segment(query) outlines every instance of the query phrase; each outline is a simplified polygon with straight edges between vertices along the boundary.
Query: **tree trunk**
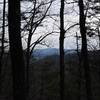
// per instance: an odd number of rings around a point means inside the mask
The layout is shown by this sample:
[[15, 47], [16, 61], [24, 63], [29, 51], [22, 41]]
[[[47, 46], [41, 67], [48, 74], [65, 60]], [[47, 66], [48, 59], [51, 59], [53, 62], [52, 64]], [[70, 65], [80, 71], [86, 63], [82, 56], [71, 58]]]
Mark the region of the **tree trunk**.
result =
[[60, 48], [59, 46], [60, 52], [60, 100], [64, 100], [64, 76], [65, 78], [64, 71], [65, 66], [64, 63], [64, 37], [65, 33], [64, 26], [64, 0], [61, 0], [61, 4], [60, 13], [60, 42], [59, 40], [60, 44], [59, 42]]
[[83, 0], [79, 0], [79, 9], [80, 15], [79, 19], [80, 23], [79, 22], [80, 26], [80, 31], [82, 38], [82, 43], [81, 56], [82, 65], [84, 69], [85, 73], [85, 78], [86, 82], [85, 86], [86, 84], [86, 88], [87, 100], [92, 100], [92, 94], [91, 85], [90, 72], [89, 66], [88, 55], [87, 44], [86, 33], [85, 20], [86, 19], [84, 13], [84, 7]]
[[98, 26], [97, 28], [98, 32], [99, 44], [99, 49], [100, 47], [100, 31]]
[[0, 54], [0, 85], [1, 83], [1, 72], [3, 64], [3, 60], [4, 50], [4, 42], [5, 30], [5, 14], [6, 4], [6, 0], [4, 0], [3, 3], [3, 18], [2, 31], [2, 35], [1, 42], [1, 46], [0, 51], [1, 49]]
[[2, 70], [3, 62], [4, 48], [4, 43], [5, 29], [5, 14], [6, 4], [6, 0], [4, 0], [3, 3], [3, 19], [2, 32], [2, 36], [1, 40], [2, 38], [1, 42], [1, 46], [0, 50], [1, 48], [0, 55], [0, 94], [2, 90]]
[[20, 0], [8, 0], [8, 18], [9, 30], [9, 34], [10, 50], [11, 56], [12, 66], [13, 82], [13, 96], [14, 100], [26, 100], [26, 92], [25, 77], [25, 67], [22, 48], [20, 29]]
[[81, 77], [82, 79], [81, 74], [81, 61], [79, 48], [79, 44], [78, 40], [79, 38], [77, 32], [76, 33], [76, 42], [77, 48], [76, 52], [77, 50], [78, 62], [79, 60], [78, 65], [78, 92], [79, 90], [78, 95], [78, 100], [81, 100]]

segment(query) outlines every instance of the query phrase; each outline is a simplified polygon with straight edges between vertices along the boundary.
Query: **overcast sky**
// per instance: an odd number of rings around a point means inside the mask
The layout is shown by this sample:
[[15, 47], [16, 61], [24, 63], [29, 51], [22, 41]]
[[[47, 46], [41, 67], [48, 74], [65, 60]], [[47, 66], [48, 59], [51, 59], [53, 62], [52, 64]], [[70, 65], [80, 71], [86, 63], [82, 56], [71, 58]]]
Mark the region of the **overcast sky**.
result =
[[[35, 39], [36, 40], [41, 34], [45, 34], [49, 33], [53, 31], [57, 31], [59, 32], [59, 25], [60, 27], [59, 20], [59, 16], [55, 17], [57, 16], [52, 16], [52, 19], [51, 17], [47, 17], [43, 22], [43, 27], [41, 27], [37, 28], [36, 32], [35, 33], [37, 34], [33, 35], [32, 41], [33, 43]], [[65, 30], [72, 25], [79, 22], [78, 14], [79, 12], [78, 13], [78, 8], [77, 4], [73, 4], [75, 5], [66, 5], [65, 8], [65, 15], [64, 20], [65, 18], [64, 22]], [[73, 30], [67, 32], [65, 38], [66, 36], [65, 41], [65, 45], [64, 43], [65, 49], [76, 49], [76, 40], [75, 36], [76, 32], [79, 32], [79, 29], [77, 25], [76, 27], [72, 29]], [[43, 41], [47, 41], [48, 45], [50, 45], [50, 47], [59, 48], [59, 33], [56, 33], [54, 34], [49, 36]], [[48, 13], [49, 14], [59, 14], [60, 8], [60, 0], [55, 0], [55, 3], [54, 1]], [[33, 3], [29, 2], [24, 1], [26, 2], [21, 2], [21, 11], [27, 11], [25, 10], [29, 11], [31, 9], [32, 5], [32, 4]], [[23, 46], [24, 48], [26, 47], [26, 43], [23, 39]], [[45, 48], [45, 46], [39, 46], [41, 45], [37, 46], [37, 48]], [[0, 13], [2, 13], [2, 5], [0, 5]], [[3, 1], [1, 0], [0, 0], [1, 3]], [[93, 43], [97, 43], [95, 42], [97, 41], [93, 42]], [[7, 7], [6, 8], [7, 10]]]
[[[59, 25], [60, 27], [59, 20], [59, 15], [58, 17], [52, 16], [52, 18], [46, 18], [43, 25], [44, 25], [43, 27], [39, 27], [36, 31], [35, 33], [38, 33], [38, 35], [33, 35], [33, 41], [37, 39], [35, 38], [39, 38], [37, 37], [39, 36], [43, 33], [48, 33], [54, 31], [52, 30], [60, 32], [59, 31]], [[65, 18], [65, 29], [66, 29], [70, 26], [78, 22], [78, 9], [77, 5], [67, 5], [69, 6], [65, 6], [65, 15], [66, 13]], [[68, 49], [75, 49], [76, 47], [76, 40], [74, 36], [75, 35], [75, 31], [78, 30], [74, 28], [73, 30], [66, 33], [65, 44], [65, 48]], [[51, 47], [58, 48], [59, 46], [59, 33], [58, 33], [51, 35], [45, 39], [50, 46]], [[54, 2], [53, 3], [48, 13], [52, 15], [53, 14], [59, 14], [60, 8], [60, 2], [61, 1], [57, 0]], [[28, 3], [24, 2], [22, 4], [22, 10], [29, 9], [29, 7], [33, 6], [30, 4], [32, 3]], [[37, 46], [40, 47], [42, 46]], [[25, 46], [25, 43], [24, 44]]]

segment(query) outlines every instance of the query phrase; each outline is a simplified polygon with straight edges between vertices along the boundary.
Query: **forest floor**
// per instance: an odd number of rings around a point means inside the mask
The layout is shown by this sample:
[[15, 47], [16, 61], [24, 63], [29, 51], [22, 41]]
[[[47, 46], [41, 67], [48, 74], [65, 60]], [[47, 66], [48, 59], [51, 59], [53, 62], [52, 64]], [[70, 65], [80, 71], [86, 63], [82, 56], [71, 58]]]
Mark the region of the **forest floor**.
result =
[[[55, 55], [51, 56], [49, 56], [39, 60], [34, 60], [32, 57], [29, 69], [30, 91], [29, 96], [29, 100], [59, 100], [59, 62], [59, 56]], [[81, 99], [79, 100], [86, 100], [86, 94], [85, 83], [84, 72], [84, 68], [81, 67], [79, 63], [79, 59], [77, 55], [78, 54], [69, 54], [65, 56], [65, 100], [78, 100], [81, 96]], [[93, 51], [89, 52], [89, 54], [90, 69], [91, 81], [91, 85], [92, 89], [93, 97], [94, 100], [100, 100], [100, 51]], [[2, 79], [2, 93], [0, 97], [0, 100], [11, 100], [12, 96], [12, 73], [9, 59], [8, 59], [3, 68]]]

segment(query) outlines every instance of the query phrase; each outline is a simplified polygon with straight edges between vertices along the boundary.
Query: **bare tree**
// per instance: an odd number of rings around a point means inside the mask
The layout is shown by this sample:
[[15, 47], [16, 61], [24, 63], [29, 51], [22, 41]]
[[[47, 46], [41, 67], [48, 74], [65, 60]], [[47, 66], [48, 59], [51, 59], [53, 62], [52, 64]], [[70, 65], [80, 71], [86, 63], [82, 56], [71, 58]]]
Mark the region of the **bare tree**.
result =
[[64, 63], [64, 38], [65, 34], [64, 25], [64, 0], [59, 1], [61, 2], [60, 13], [60, 34], [59, 43], [60, 47], [59, 45], [60, 55], [60, 100], [64, 100], [64, 76], [65, 78], [64, 71], [65, 66]]
[[8, 0], [8, 16], [9, 30], [9, 34], [10, 50], [12, 64], [12, 68], [13, 82], [13, 96], [14, 100], [26, 100], [26, 88], [24, 87], [26, 87], [25, 83], [26, 85], [25, 78], [25, 67], [23, 55], [22, 47], [20, 31], [20, 0]]
[[81, 75], [82, 71], [81, 70], [81, 60], [79, 48], [79, 40], [78, 42], [79, 38], [77, 31], [76, 33], [76, 42], [77, 50], [76, 48], [78, 59], [78, 66], [79, 64], [78, 69], [78, 87], [79, 93], [78, 91], [79, 97], [78, 95], [78, 100], [81, 100], [81, 77], [82, 79]]
[[79, 12], [80, 16], [79, 14], [79, 19], [80, 23], [79, 21], [80, 27], [80, 31], [82, 39], [82, 43], [81, 56], [82, 65], [85, 71], [85, 74], [86, 86], [87, 100], [92, 100], [92, 93], [91, 86], [90, 71], [88, 57], [87, 43], [86, 32], [86, 25], [85, 27], [86, 20], [86, 16], [84, 14], [84, 7], [83, 0], [79, 0]]
[[2, 32], [1, 42], [0, 55], [0, 92], [1, 94], [2, 86], [2, 70], [3, 62], [4, 48], [4, 43], [5, 29], [5, 14], [6, 4], [6, 0], [4, 0], [3, 3], [3, 19]]
[[[33, 3], [33, 7], [29, 13], [30, 13], [30, 16], [28, 18], [24, 16], [22, 16], [27, 23], [25, 24], [27, 25], [24, 25], [25, 32], [26, 30], [28, 33], [27, 45], [26, 56], [26, 62], [27, 76], [27, 90], [29, 90], [29, 70], [30, 58], [33, 51], [33, 50], [37, 44], [38, 44], [45, 38], [50, 34], [47, 34], [44, 36], [41, 35], [34, 43], [31, 43], [32, 39], [32, 37], [34, 34], [36, 30], [41, 24], [43, 20], [44, 20], [49, 9], [53, 1], [54, 0], [51, 0], [47, 2], [47, 0], [45, 3], [45, 0], [40, 2], [39, 4], [38, 0], [34, 0]], [[46, 6], [48, 7], [45, 7]], [[42, 11], [43, 10], [45, 11]]]
[[6, 0], [4, 0], [3, 5], [3, 19], [2, 32], [1, 44], [0, 53], [0, 74], [2, 69], [2, 64], [4, 51], [4, 43], [5, 39], [4, 41], [5, 31], [5, 14], [6, 4]]

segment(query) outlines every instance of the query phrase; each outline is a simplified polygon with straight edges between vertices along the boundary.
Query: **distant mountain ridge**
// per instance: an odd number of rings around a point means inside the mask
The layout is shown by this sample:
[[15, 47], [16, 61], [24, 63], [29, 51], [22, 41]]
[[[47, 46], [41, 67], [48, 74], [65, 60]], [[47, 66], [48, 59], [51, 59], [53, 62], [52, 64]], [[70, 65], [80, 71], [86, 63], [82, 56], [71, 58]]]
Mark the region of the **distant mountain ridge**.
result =
[[[40, 59], [44, 58], [48, 56], [59, 55], [59, 49], [57, 48], [47, 48], [45, 49], [38, 49], [34, 50], [32, 56], [38, 59]], [[69, 50], [65, 49], [65, 55], [69, 54], [76, 53], [76, 50], [72, 49], [67, 49]]]

